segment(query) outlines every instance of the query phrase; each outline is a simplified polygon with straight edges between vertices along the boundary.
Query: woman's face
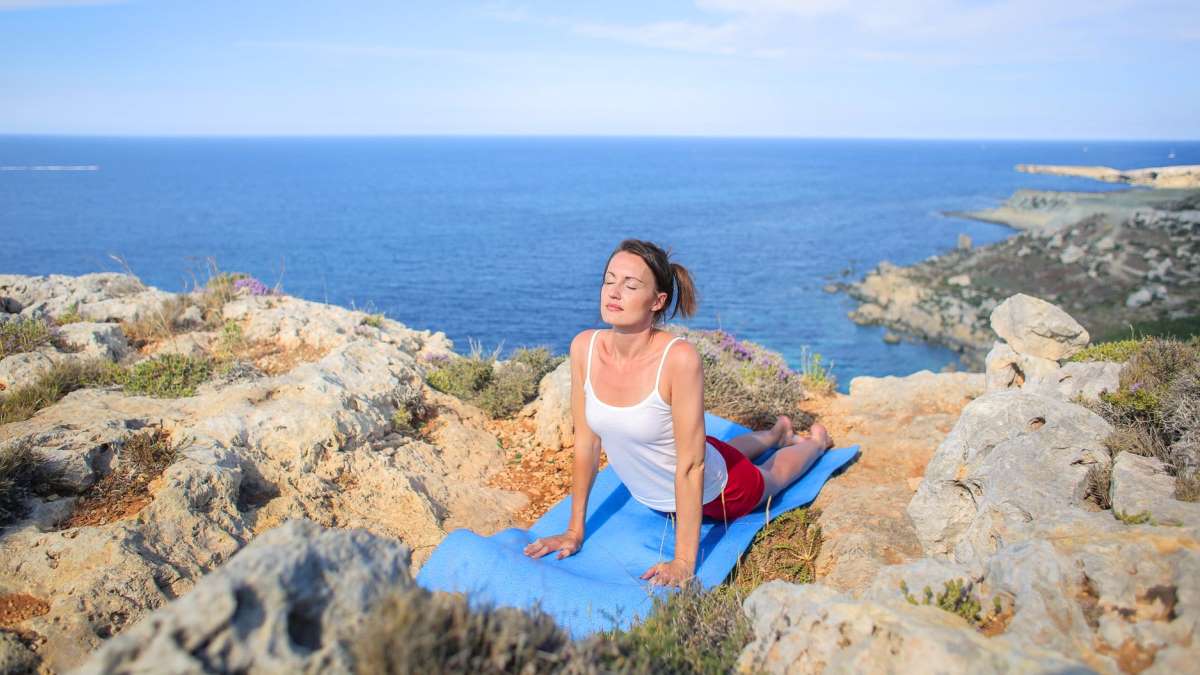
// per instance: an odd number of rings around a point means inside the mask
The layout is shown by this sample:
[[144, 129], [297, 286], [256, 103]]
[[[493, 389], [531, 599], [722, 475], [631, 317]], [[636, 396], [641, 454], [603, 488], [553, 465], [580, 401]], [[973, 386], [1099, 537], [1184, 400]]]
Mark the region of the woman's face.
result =
[[637, 255], [621, 250], [613, 256], [606, 270], [601, 291], [601, 317], [604, 322], [621, 327], [639, 327], [653, 323], [653, 314], [666, 302], [666, 293], [656, 291], [653, 275], [648, 265]]

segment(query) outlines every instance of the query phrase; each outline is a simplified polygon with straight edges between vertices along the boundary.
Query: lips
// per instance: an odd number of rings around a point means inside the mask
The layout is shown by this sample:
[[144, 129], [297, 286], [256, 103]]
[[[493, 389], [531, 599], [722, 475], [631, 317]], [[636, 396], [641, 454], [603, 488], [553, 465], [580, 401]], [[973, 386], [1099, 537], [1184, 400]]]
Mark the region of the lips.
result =
[[621, 307], [617, 305], [611, 304], [609, 304], [605, 307], [613, 311], [623, 311]]

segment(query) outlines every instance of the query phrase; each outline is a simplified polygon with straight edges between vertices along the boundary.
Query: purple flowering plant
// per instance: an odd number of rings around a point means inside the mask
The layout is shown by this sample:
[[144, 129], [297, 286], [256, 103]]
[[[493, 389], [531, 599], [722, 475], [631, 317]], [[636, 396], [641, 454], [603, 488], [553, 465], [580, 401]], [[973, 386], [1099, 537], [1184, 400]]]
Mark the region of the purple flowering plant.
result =
[[234, 280], [234, 286], [235, 290], [244, 290], [253, 296], [262, 296], [272, 294], [272, 291], [262, 282], [256, 278], [247, 276]]

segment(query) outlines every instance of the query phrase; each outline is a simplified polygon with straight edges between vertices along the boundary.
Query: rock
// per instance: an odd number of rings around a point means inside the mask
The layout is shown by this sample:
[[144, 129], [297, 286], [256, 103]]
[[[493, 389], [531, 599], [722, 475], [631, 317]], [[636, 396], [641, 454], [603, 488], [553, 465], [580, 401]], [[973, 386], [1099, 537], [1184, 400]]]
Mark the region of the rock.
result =
[[1059, 257], [1061, 263], [1065, 264], [1071, 264], [1083, 258], [1086, 254], [1082, 248], [1074, 244], [1069, 244], [1063, 251]]
[[919, 601], [923, 600], [923, 589], [928, 586], [935, 594], [941, 590], [945, 582], [955, 580], [972, 581], [973, 573], [965, 567], [945, 560], [933, 558], [923, 558], [906, 564], [892, 565], [881, 568], [861, 597], [861, 599], [882, 603], [908, 603], [902, 590], [902, 585], [908, 589], [910, 595]]
[[57, 328], [62, 342], [80, 350], [82, 356], [118, 361], [122, 359], [129, 353], [130, 349], [125, 336], [119, 325], [111, 323], [76, 322]]
[[1103, 391], [1116, 392], [1119, 386], [1119, 377], [1123, 364], [1111, 362], [1070, 362], [1048, 374], [1023, 387], [1026, 391], [1059, 398], [1068, 401], [1073, 401], [1078, 397], [1088, 400], [1097, 400]]
[[0, 383], [8, 390], [31, 384], [44, 372], [61, 362], [72, 359], [74, 355], [59, 353], [51, 347], [46, 347], [37, 351], [13, 354], [0, 360]]
[[176, 318], [175, 323], [178, 328], [197, 328], [203, 324], [203, 316], [199, 307], [195, 305], [190, 305]]
[[963, 250], [970, 250], [973, 244], [972, 239], [967, 233], [958, 233], [956, 249]]
[[1068, 358], [1088, 345], [1089, 339], [1087, 331], [1065, 312], [1056, 306], [1043, 300], [1022, 294], [1017, 294], [1008, 298], [993, 310], [990, 320], [992, 329], [1012, 347], [1017, 353], [1056, 361]]
[[985, 376], [986, 388], [988, 392], [1021, 387], [1025, 381], [1019, 366], [1020, 356], [1005, 343], [997, 341], [985, 358]]
[[753, 640], [743, 651], [736, 665], [740, 672], [797, 673], [824, 672], [836, 673], [979, 672], [1068, 672], [1082, 669], [1082, 665], [1047, 650], [1017, 645], [1002, 638], [986, 639], [958, 616], [934, 607], [852, 601], [849, 597], [818, 584], [798, 585], [773, 580], [757, 588], [743, 604], [753, 626]]
[[329, 530], [299, 519], [260, 535], [226, 564], [198, 582], [188, 594], [159, 609], [117, 637], [107, 641], [77, 672], [81, 674], [119, 672], [352, 672], [353, 662], [346, 645], [375, 605], [389, 593], [413, 585], [408, 573], [409, 549], [399, 541], [377, 537], [363, 530]]
[[1147, 304], [1152, 301], [1154, 296], [1150, 288], [1141, 288], [1128, 296], [1125, 302], [1125, 306], [1129, 308], [1137, 308]]
[[893, 332], [889, 331], [885, 331], [882, 337], [883, 342], [887, 344], [898, 344], [901, 342], [901, 338]]
[[211, 355], [212, 350], [219, 338], [219, 334], [215, 331], [198, 331], [175, 335], [159, 341], [146, 351], [147, 355], [158, 356], [172, 354], [196, 358], [203, 358]]
[[1112, 470], [1111, 501], [1113, 514], [1134, 517], [1144, 515], [1152, 523], [1164, 525], [1186, 525], [1200, 526], [1200, 503], [1184, 502], [1174, 498], [1175, 478], [1167, 473], [1162, 462], [1156, 458], [1139, 456], [1128, 452], [1121, 452], [1115, 458]]
[[829, 294], [833, 294], [838, 292], [841, 288], [836, 284], [829, 283], [822, 286], [822, 291]]
[[0, 630], [0, 672], [14, 675], [28, 673], [32, 674], [36, 671], [39, 660], [36, 654], [18, 639], [15, 634]]
[[949, 285], [963, 287], [969, 286], [971, 283], [971, 279], [969, 275], [965, 274], [960, 274], [949, 277], [946, 281]]
[[1050, 379], [1059, 369], [1058, 363], [1051, 360], [1017, 353], [1005, 343], [996, 342], [985, 359], [987, 391], [994, 391], [1011, 388], [1024, 388], [1028, 383], [1041, 382]]
[[544, 376], [539, 384], [539, 391], [534, 417], [536, 442], [547, 449], [556, 450], [574, 445], [574, 431], [571, 407], [571, 363], [569, 357], [551, 372]]
[[911, 415], [913, 410], [941, 409], [959, 409], [964, 403], [984, 394], [984, 378], [981, 374], [960, 372], [936, 374], [926, 369], [903, 377], [892, 376], [880, 377], [860, 376], [852, 379], [849, 386], [849, 393], [855, 412], [862, 413], [869, 411], [875, 415], [881, 415], [906, 412]]
[[1082, 510], [1088, 467], [1109, 462], [1103, 442], [1112, 428], [1101, 417], [1080, 406], [1040, 395], [1010, 390], [989, 393], [971, 402], [933, 456], [908, 511], [926, 555], [948, 558], [977, 570], [999, 547], [1033, 537], [1040, 529], [1091, 515]]

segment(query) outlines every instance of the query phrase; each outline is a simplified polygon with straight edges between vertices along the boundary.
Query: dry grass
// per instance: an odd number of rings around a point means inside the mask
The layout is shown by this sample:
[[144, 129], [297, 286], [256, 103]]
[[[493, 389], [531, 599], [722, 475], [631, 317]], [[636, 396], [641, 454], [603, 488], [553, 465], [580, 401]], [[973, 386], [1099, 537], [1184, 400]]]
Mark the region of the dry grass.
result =
[[[1123, 451], [1159, 459], [1176, 478], [1176, 498], [1189, 501], [1200, 501], [1200, 345], [1173, 339], [1152, 337], [1141, 340], [1121, 371], [1118, 390], [1104, 393], [1092, 407], [1115, 427], [1105, 442], [1112, 458]], [[1089, 490], [1097, 504], [1107, 504], [1107, 498], [1096, 496], [1107, 492], [1109, 486], [1101, 484], [1105, 474], [1098, 471], [1089, 474]]]
[[152, 500], [150, 485], [178, 456], [179, 447], [171, 443], [170, 433], [160, 427], [145, 429], [126, 438], [118, 450], [119, 466], [103, 477], [79, 498], [71, 515], [59, 526], [63, 529], [86, 526], [98, 526], [130, 517], [138, 512]]
[[81, 388], [117, 384], [122, 376], [122, 370], [114, 364], [102, 358], [82, 362], [72, 361], [57, 363], [41, 374], [33, 383], [15, 388], [0, 398], [0, 425], [29, 419], [40, 410], [56, 402], [71, 392]]
[[727, 673], [751, 636], [749, 625], [741, 609], [742, 595], [735, 589], [724, 586], [707, 593], [692, 587], [656, 599], [650, 615], [627, 631], [615, 629], [576, 643], [547, 615], [536, 609], [527, 612], [514, 609], [471, 609], [462, 594], [431, 593], [419, 588], [401, 590], [380, 603], [367, 619], [363, 630], [351, 642], [357, 672], [367, 675], [429, 673]]
[[24, 501], [31, 495], [66, 491], [61, 480], [61, 471], [32, 446], [28, 439], [0, 449], [0, 527], [24, 515]]
[[0, 323], [0, 360], [14, 354], [34, 351], [44, 345], [49, 344], [55, 339], [55, 331], [53, 325], [39, 318], [23, 318]]
[[769, 580], [783, 580], [795, 583], [813, 583], [816, 579], [815, 564], [823, 542], [821, 527], [818, 523], [821, 511], [811, 508], [799, 508], [787, 512], [776, 517], [757, 534], [732, 574], [730, 583], [746, 592]]

